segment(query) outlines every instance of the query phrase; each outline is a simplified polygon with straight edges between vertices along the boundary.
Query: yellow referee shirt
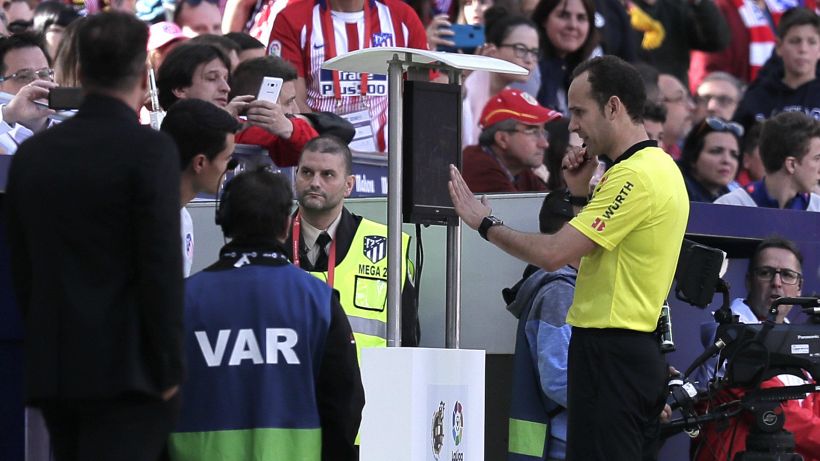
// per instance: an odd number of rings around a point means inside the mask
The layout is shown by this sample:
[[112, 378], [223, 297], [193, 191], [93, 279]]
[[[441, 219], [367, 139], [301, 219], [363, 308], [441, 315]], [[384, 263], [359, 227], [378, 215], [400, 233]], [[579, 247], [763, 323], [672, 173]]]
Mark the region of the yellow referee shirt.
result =
[[636, 144], [624, 153], [602, 178], [590, 202], [569, 224], [600, 246], [581, 259], [574, 300], [566, 319], [570, 325], [586, 328], [617, 328], [648, 332], [655, 331], [663, 302], [669, 291], [676, 267], [689, 213], [689, 201], [681, 173], [674, 160], [651, 140]]

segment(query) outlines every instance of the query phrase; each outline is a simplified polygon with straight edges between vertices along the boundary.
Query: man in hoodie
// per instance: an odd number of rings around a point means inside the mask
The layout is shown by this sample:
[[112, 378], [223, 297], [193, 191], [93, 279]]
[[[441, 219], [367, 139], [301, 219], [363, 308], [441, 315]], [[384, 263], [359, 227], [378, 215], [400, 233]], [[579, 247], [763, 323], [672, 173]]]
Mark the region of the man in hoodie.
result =
[[795, 8], [784, 13], [778, 26], [778, 36], [775, 48], [776, 53], [783, 60], [783, 70], [764, 74], [748, 89], [735, 112], [734, 119], [748, 130], [754, 122], [767, 119], [780, 112], [789, 111], [797, 111], [806, 113], [816, 119], [820, 118], [820, 82], [816, 76], [816, 69], [820, 56], [820, 18], [811, 10], [804, 8]]

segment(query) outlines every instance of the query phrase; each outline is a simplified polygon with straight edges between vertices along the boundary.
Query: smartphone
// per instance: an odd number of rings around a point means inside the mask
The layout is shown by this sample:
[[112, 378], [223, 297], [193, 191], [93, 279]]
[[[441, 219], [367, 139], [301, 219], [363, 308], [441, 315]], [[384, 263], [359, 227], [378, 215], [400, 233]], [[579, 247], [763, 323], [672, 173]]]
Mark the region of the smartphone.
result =
[[441, 46], [436, 47], [438, 51], [456, 52], [457, 50], [474, 49], [485, 44], [485, 31], [483, 25], [454, 24], [450, 27], [454, 35], [447, 38], [455, 43], [455, 47]]
[[48, 108], [56, 110], [69, 110], [78, 109], [82, 103], [84, 98], [84, 94], [82, 89], [77, 87], [57, 87], [50, 89], [48, 97]]
[[257, 100], [261, 100], [278, 103], [278, 99], [284, 79], [276, 77], [264, 77], [257, 96]]

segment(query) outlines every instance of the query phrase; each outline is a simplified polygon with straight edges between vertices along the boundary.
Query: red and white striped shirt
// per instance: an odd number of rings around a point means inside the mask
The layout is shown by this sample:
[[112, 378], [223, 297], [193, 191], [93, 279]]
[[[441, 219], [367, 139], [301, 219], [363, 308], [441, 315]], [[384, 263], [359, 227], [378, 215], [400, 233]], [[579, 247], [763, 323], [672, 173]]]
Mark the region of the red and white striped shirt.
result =
[[[277, 55], [294, 64], [300, 77], [305, 78], [307, 103], [311, 110], [333, 112], [340, 115], [366, 111], [371, 120], [353, 124], [357, 127], [356, 140], [371, 128], [376, 137], [376, 149], [382, 152], [386, 151], [388, 107], [386, 75], [368, 74], [364, 76], [355, 72], [338, 72], [338, 85], [334, 83], [334, 71], [320, 69], [322, 64], [327, 59], [366, 47], [394, 46], [427, 49], [425, 29], [415, 12], [405, 3], [399, 0], [366, 0], [364, 11], [354, 12], [328, 11], [326, 0], [297, 0], [286, 7], [277, 16], [270, 36], [268, 53]], [[333, 41], [327, 41], [325, 31], [329, 31], [332, 23]], [[366, 30], [369, 29], [369, 39], [363, 47]]]

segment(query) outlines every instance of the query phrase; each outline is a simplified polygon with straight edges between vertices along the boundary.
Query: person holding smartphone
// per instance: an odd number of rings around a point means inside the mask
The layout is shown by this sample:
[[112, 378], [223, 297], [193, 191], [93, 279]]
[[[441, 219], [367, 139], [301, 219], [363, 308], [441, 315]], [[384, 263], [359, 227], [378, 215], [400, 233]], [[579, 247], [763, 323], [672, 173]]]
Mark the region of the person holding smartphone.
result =
[[[34, 33], [27, 32], [0, 39], [0, 91], [13, 96], [8, 103], [0, 106], [0, 147], [4, 154], [14, 154], [19, 144], [49, 126], [48, 116], [55, 113], [44, 104], [50, 89], [58, 86], [53, 82], [54, 72], [50, 67], [43, 43]], [[39, 100], [42, 104], [34, 103]]]

